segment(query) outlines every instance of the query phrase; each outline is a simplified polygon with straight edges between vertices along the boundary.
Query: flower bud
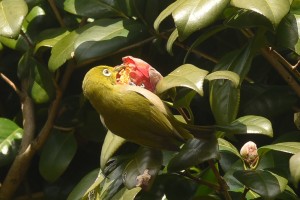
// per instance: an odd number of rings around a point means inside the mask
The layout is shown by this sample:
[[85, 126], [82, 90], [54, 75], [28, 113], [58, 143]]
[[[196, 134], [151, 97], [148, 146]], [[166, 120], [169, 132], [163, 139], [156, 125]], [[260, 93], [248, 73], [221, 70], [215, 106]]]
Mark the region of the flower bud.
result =
[[245, 161], [251, 167], [255, 166], [256, 162], [257, 164], [258, 158], [257, 147], [255, 143], [251, 141], [250, 141], [246, 143], [241, 147], [240, 153], [242, 157]]

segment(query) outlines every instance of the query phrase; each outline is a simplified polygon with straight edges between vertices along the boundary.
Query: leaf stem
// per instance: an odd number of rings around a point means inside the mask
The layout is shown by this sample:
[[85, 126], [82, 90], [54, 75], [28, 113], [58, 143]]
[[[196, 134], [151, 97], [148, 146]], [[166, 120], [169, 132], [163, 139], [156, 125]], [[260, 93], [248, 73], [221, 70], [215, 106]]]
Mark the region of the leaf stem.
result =
[[10, 79], [2, 73], [0, 73], [0, 77], [15, 91], [20, 98], [22, 95], [22, 93]]

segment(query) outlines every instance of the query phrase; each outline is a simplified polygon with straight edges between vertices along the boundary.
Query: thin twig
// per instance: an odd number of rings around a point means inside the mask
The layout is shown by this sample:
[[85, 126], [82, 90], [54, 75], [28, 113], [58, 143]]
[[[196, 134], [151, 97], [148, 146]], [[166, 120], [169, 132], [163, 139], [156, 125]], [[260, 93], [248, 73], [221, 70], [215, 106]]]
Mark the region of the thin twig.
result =
[[10, 79], [2, 73], [0, 73], [0, 77], [18, 94], [19, 97], [23, 96], [22, 95], [22, 93]]
[[53, 11], [56, 17], [56, 18], [58, 21], [61, 27], [66, 27], [65, 22], [64, 24], [63, 18], [62, 18], [60, 13], [58, 9], [57, 8], [56, 4], [54, 0], [48, 0], [49, 4], [50, 4], [51, 8]]
[[190, 179], [194, 181], [199, 184], [205, 185], [215, 190], [216, 191], [221, 191], [221, 190], [220, 186], [205, 180], [200, 178], [195, 177], [192, 175], [186, 172], [177, 172], [177, 174], [181, 175]]

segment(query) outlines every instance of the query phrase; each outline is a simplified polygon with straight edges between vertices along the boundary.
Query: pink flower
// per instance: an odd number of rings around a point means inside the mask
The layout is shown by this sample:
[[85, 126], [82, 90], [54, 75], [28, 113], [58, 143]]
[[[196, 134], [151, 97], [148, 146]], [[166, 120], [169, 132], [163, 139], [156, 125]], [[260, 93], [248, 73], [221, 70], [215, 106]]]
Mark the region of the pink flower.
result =
[[117, 78], [117, 83], [122, 84], [130, 84], [142, 87], [151, 91], [154, 92], [156, 87], [156, 84], [163, 78], [161, 74], [150, 65], [146, 62], [138, 58], [135, 58], [131, 56], [127, 56], [122, 58], [123, 63], [124, 64], [120, 65], [126, 67], [119, 72], [119, 76]]

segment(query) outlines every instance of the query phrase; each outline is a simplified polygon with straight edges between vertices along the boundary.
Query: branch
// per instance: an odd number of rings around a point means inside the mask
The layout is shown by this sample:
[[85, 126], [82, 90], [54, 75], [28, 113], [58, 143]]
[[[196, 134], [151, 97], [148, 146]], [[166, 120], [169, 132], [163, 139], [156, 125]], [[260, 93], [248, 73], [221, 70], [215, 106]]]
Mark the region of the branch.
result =
[[22, 93], [11, 80], [2, 73], [0, 73], [0, 77], [15, 91], [20, 98], [22, 95]]
[[61, 16], [61, 15], [58, 10], [54, 0], [48, 0], [49, 5], [50, 3], [51, 8], [53, 11], [56, 17], [56, 18], [58, 21], [61, 27], [66, 27], [62, 17]]
[[[22, 151], [16, 157], [13, 163], [8, 172], [1, 188], [0, 189], [0, 200], [8, 200], [12, 198], [23, 179], [30, 165], [31, 161], [38, 150], [40, 150], [46, 141], [48, 137], [51, 132], [57, 113], [58, 113], [60, 104], [62, 99], [62, 95], [69, 81], [74, 68], [73, 62], [69, 62], [69, 63], [63, 77], [61, 83], [60, 88], [57, 88], [57, 92], [56, 99], [52, 103], [48, 116], [47, 120], [44, 125], [37, 137], [32, 143], [26, 146], [22, 146]], [[24, 117], [26, 123], [30, 123], [31, 118], [25, 118], [30, 116], [24, 113]], [[27, 111], [33, 112], [33, 108], [27, 108], [31, 110]], [[25, 112], [25, 106], [23, 110]]]

